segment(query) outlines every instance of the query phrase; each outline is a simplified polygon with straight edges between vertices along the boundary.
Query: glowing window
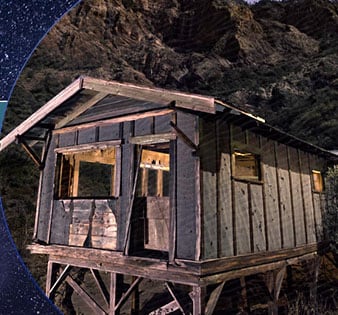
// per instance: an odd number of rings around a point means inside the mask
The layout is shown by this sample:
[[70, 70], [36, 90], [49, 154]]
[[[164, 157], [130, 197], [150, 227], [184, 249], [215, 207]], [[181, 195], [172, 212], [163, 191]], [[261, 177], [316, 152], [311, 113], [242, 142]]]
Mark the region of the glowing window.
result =
[[315, 192], [322, 192], [324, 187], [323, 186], [323, 180], [321, 172], [316, 170], [312, 170], [313, 186]]

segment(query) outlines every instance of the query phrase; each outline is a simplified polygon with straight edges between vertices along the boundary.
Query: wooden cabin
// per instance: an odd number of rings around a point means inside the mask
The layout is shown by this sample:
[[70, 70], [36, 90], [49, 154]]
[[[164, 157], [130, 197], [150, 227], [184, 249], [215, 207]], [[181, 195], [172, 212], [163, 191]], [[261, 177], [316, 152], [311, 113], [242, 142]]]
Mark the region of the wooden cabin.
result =
[[[229, 280], [238, 279], [245, 284], [245, 277], [260, 273], [266, 273], [267, 287], [272, 297], [270, 312], [276, 314], [278, 297], [285, 274], [286, 267], [304, 260], [313, 261], [318, 271], [318, 249], [323, 240], [324, 184], [323, 177], [328, 166], [337, 162], [337, 156], [325, 150], [282, 132], [265, 123], [263, 119], [210, 97], [107, 81], [81, 76], [0, 141], [0, 151], [15, 141], [21, 144], [41, 170], [33, 243], [29, 247], [32, 253], [45, 254], [49, 257], [46, 292], [52, 299], [60, 283], [66, 281], [97, 314], [116, 314], [144, 278], [163, 281], [173, 299], [170, 303], [162, 306], [161, 310], [179, 310], [184, 314], [212, 314], [223, 289]], [[69, 275], [72, 266], [90, 269], [106, 303], [102, 305]], [[175, 291], [177, 285], [183, 285], [192, 304], [183, 305]], [[133, 276], [129, 288], [119, 285], [120, 276]], [[111, 275], [108, 289], [100, 278], [101, 270]], [[56, 266], [62, 266], [56, 277]]]

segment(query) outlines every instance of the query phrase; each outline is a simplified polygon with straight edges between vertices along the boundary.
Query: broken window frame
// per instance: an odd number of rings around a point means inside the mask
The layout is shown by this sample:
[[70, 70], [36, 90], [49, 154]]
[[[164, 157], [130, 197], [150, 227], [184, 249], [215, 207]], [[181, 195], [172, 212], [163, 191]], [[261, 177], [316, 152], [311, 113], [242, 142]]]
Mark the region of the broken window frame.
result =
[[[170, 166], [170, 154], [168, 148], [168, 153], [153, 151], [149, 148], [143, 148], [141, 160], [139, 168], [139, 181], [137, 187], [137, 197], [169, 197], [169, 188]], [[149, 175], [150, 171], [155, 171], [156, 177], [156, 193], [149, 193]], [[142, 159], [148, 159], [151, 157], [151, 153], [158, 156], [154, 157], [153, 163], [146, 162]], [[164, 179], [165, 173], [163, 172], [167, 172], [168, 180], [168, 186], [165, 190], [165, 183]], [[162, 154], [165, 161], [165, 165], [160, 163], [160, 160], [158, 159]]]
[[[120, 196], [121, 160], [121, 145], [107, 145], [101, 144], [93, 145], [94, 144], [85, 146], [81, 145], [72, 147], [62, 148], [55, 149], [57, 156], [57, 161], [55, 178], [54, 199], [72, 199], [77, 198], [81, 199], [94, 198], [99, 199], [116, 198]], [[68, 183], [66, 187], [61, 186], [65, 160], [64, 156], [73, 156], [73, 158], [78, 155], [99, 151], [107, 151], [114, 149], [115, 163], [101, 163], [114, 166], [113, 172], [110, 185], [111, 190], [110, 194], [100, 194], [96, 195], [92, 194], [88, 195], [79, 195], [78, 193], [80, 162], [92, 162], [85, 159], [75, 159], [72, 165], [69, 165]]]

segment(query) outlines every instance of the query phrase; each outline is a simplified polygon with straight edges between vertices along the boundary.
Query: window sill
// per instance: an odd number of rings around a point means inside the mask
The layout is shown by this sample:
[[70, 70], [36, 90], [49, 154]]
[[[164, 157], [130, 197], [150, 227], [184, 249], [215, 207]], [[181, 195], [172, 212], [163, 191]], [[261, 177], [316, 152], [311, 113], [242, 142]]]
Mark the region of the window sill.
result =
[[264, 183], [264, 181], [255, 179], [242, 178], [234, 176], [232, 176], [231, 179], [235, 181], [246, 183], [261, 185], [265, 184]]

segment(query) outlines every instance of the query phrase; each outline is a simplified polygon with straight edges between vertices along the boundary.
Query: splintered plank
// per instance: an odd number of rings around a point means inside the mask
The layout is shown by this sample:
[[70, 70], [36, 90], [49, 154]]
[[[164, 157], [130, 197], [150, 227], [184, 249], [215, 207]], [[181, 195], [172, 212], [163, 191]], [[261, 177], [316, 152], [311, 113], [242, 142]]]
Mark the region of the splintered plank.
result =
[[249, 211], [248, 192], [248, 188], [246, 183], [239, 182], [235, 182], [234, 185], [236, 202], [235, 203], [235, 217], [236, 241], [237, 255], [249, 253], [251, 252], [250, 237], [250, 228]]
[[289, 169], [288, 165], [287, 152], [286, 146], [283, 144], [278, 144], [276, 147], [276, 153], [278, 169], [278, 179], [279, 185], [281, 217], [283, 229], [283, 248], [292, 248], [294, 245], [294, 225], [292, 211], [292, 204], [290, 186]]
[[264, 154], [262, 154], [262, 161], [263, 163], [262, 168], [264, 184], [264, 195], [266, 210], [266, 223], [268, 242], [268, 250], [276, 250], [281, 248], [281, 238], [280, 219], [279, 212], [278, 195], [278, 191], [276, 173], [276, 166], [274, 150], [274, 142], [266, 139], [265, 138], [262, 147]]
[[251, 212], [252, 218], [253, 240], [253, 251], [256, 252], [265, 251], [266, 249], [265, 226], [264, 215], [263, 192], [262, 185], [256, 185], [252, 184], [250, 187], [251, 195]]
[[305, 244], [306, 242], [305, 228], [304, 219], [304, 214], [301, 188], [300, 173], [298, 157], [297, 149], [290, 147], [288, 148], [289, 154], [290, 180], [291, 186], [290, 188], [292, 192], [292, 202], [293, 206], [296, 236], [296, 246]]
[[299, 151], [300, 164], [301, 172], [302, 190], [303, 194], [304, 209], [306, 218], [306, 222], [307, 226], [306, 225], [307, 239], [308, 243], [312, 243], [316, 242], [316, 237], [315, 222], [313, 205], [312, 192], [311, 178], [312, 174], [310, 174], [310, 168], [307, 154], [301, 151]]

